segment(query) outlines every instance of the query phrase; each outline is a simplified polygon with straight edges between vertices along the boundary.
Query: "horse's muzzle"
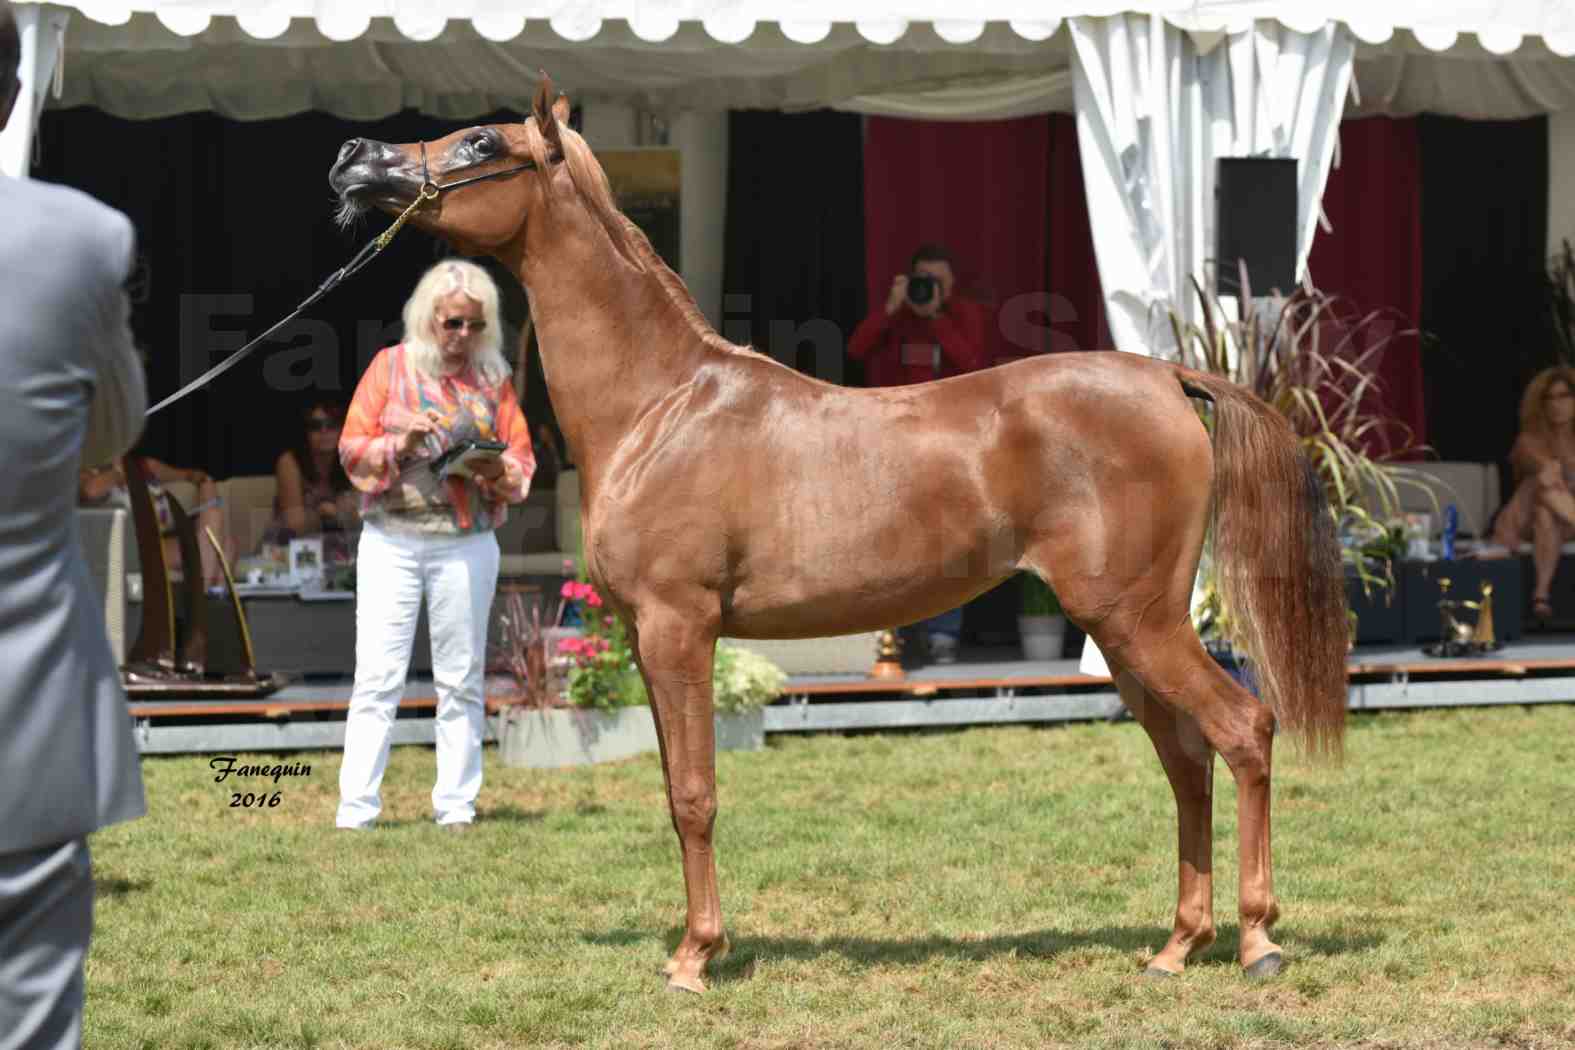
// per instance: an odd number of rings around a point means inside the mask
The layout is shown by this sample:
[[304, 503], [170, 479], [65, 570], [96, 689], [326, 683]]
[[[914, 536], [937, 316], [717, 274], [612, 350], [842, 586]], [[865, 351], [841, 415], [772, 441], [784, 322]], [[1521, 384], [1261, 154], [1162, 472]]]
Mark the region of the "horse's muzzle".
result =
[[397, 148], [378, 141], [358, 138], [345, 141], [329, 174], [330, 186], [339, 197], [383, 193], [394, 189], [398, 180], [397, 171], [403, 159]]

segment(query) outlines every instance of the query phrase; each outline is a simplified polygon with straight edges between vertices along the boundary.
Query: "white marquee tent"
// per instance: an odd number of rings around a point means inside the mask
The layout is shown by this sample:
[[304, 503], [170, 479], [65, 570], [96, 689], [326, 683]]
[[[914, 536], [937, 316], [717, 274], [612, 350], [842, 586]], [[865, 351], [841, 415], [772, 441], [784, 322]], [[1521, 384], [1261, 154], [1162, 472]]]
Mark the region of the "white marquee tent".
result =
[[371, 119], [411, 105], [436, 116], [462, 116], [520, 101], [537, 67], [545, 66], [582, 96], [632, 96], [663, 110], [826, 106], [930, 116], [998, 116], [1073, 109], [1074, 26], [1118, 14], [1157, 15], [1188, 34], [1201, 52], [1257, 23], [1304, 35], [1334, 25], [1352, 39], [1358, 113], [1446, 112], [1477, 117], [1523, 116], [1575, 104], [1575, 4], [1567, 0], [1342, 0], [1317, 5], [1293, 0], [984, 0], [966, 5], [927, 0], [75, 0], [37, 6], [47, 24], [43, 52], [54, 48], [69, 12], [63, 104], [92, 104], [123, 117], [146, 118], [206, 108], [240, 119], [275, 117], [314, 108], [349, 117]]
[[794, 109], [827, 106], [865, 113], [953, 119], [987, 119], [1058, 111], [1076, 113], [1101, 285], [1117, 346], [1144, 353], [1162, 337], [1154, 305], [1187, 302], [1185, 280], [1202, 269], [1211, 242], [1215, 160], [1225, 156], [1291, 157], [1300, 160], [1298, 249], [1305, 265], [1342, 117], [1429, 112], [1498, 120], [1575, 110], [1575, 0], [1171, 0], [666, 0], [77, 0], [39, 5], [25, 0], [18, 9], [24, 37], [24, 83], [30, 98], [0, 142], [0, 165], [11, 174], [25, 170], [35, 116], [52, 89], [60, 105], [92, 105], [121, 117], [150, 118], [203, 109], [241, 119], [278, 117], [313, 109], [355, 119], [373, 119], [407, 108], [457, 120], [500, 108], [525, 109], [540, 67], [580, 100], [616, 100], [667, 115], [744, 108]]
[[209, 109], [240, 120], [279, 117], [312, 109], [368, 120], [409, 108], [457, 120], [500, 108], [524, 108], [541, 67], [579, 100], [616, 100], [660, 113], [830, 106], [859, 112], [979, 120], [1058, 111], [1077, 113], [1097, 252], [1118, 346], [1142, 345], [1152, 302], [1176, 298], [1209, 244], [1215, 157], [1250, 155], [1301, 158], [1301, 253], [1306, 259], [1341, 116], [1430, 112], [1498, 119], [1575, 109], [1575, 0], [1337, 0], [1314, 7], [1299, 0], [981, 0], [965, 6], [939, 0], [83, 0], [44, 4], [23, 0], [24, 79], [35, 106], [20, 109], [0, 144], [0, 169], [24, 172], [36, 114], [52, 90], [59, 105], [90, 105], [130, 119]]

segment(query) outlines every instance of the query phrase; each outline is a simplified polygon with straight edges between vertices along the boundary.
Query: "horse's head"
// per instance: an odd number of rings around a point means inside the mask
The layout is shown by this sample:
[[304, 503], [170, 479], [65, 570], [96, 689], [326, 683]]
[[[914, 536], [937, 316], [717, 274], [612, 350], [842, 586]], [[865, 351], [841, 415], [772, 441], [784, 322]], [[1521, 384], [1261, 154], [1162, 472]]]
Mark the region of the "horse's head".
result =
[[343, 225], [373, 207], [397, 216], [421, 195], [427, 198], [410, 217], [410, 223], [449, 240], [459, 250], [470, 255], [491, 253], [521, 237], [525, 221], [550, 185], [550, 168], [564, 157], [562, 134], [570, 112], [566, 95], [554, 98], [550, 79], [543, 75], [530, 118], [519, 124], [475, 126], [429, 143], [391, 144], [356, 138], [344, 143], [328, 177], [340, 202], [339, 219]]

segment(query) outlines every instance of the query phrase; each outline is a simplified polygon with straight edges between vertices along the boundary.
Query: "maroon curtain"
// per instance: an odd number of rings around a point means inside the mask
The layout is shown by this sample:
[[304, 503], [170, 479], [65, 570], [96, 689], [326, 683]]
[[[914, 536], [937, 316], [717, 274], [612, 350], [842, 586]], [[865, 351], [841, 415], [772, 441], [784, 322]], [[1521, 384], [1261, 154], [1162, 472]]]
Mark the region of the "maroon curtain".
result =
[[958, 293], [984, 303], [989, 314], [987, 357], [992, 361], [1045, 350], [1051, 340], [1041, 311], [1031, 309], [1044, 300], [1050, 123], [1043, 117], [981, 122], [941, 122], [872, 117], [867, 122], [864, 157], [866, 272], [870, 309], [885, 303], [893, 276], [906, 271], [911, 253], [923, 243], [941, 243], [953, 254]]
[[1082, 172], [1075, 117], [1067, 114], [1052, 114], [1049, 119], [1047, 286], [1050, 293], [1049, 351], [1110, 349], [1113, 345], [1104, 310]]
[[[1334, 230], [1316, 233], [1309, 261], [1311, 280], [1320, 291], [1342, 297], [1353, 308], [1363, 312], [1386, 308], [1394, 314], [1394, 330], [1413, 330], [1420, 324], [1422, 295], [1421, 162], [1417, 121], [1375, 117], [1343, 121], [1340, 131], [1340, 167], [1332, 168], [1321, 204]], [[1378, 408], [1410, 429], [1411, 441], [1424, 444], [1427, 438], [1419, 339], [1413, 334], [1391, 339], [1382, 353], [1378, 371], [1382, 388]], [[1389, 435], [1389, 448], [1399, 447], [1397, 436]]]

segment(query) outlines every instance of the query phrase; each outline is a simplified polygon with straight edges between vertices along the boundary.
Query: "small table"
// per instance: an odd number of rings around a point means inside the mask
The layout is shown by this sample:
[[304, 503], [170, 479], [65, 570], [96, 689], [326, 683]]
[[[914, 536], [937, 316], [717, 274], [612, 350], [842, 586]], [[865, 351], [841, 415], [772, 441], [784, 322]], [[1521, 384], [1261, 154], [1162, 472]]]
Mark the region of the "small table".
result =
[[[238, 590], [246, 616], [258, 672], [351, 677], [355, 667], [355, 592], [346, 591], [300, 591], [291, 589], [245, 587]], [[226, 596], [208, 596], [208, 667], [237, 668], [244, 666], [244, 650], [230, 599]], [[430, 673], [431, 661], [424, 606], [412, 649], [410, 671]], [[127, 603], [127, 638], [135, 638], [140, 628], [143, 604], [137, 601]], [[181, 616], [183, 595], [177, 595], [177, 617]]]
[[[352, 677], [355, 667], [356, 595], [353, 591], [241, 585], [237, 588], [246, 616], [259, 672]], [[208, 667], [237, 668], [244, 666], [244, 650], [228, 595], [208, 598]], [[541, 590], [533, 584], [503, 581], [498, 586], [488, 630], [489, 649], [503, 642], [499, 615], [510, 592], [526, 595], [527, 606]], [[424, 674], [431, 672], [431, 654], [425, 602], [418, 617], [411, 653], [409, 672]], [[141, 625], [142, 602], [128, 601], [126, 630], [128, 638], [135, 638]], [[181, 615], [183, 593], [177, 592], [177, 618]]]

